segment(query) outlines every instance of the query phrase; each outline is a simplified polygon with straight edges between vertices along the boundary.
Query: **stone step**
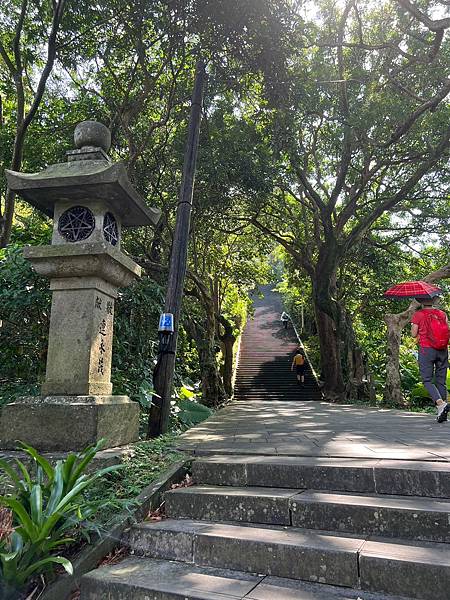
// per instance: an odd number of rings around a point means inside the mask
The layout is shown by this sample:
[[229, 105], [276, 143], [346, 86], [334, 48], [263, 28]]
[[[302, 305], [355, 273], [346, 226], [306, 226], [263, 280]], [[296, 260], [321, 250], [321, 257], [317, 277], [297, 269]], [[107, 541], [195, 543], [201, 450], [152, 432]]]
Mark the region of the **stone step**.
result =
[[236, 401], [265, 401], [263, 400], [271, 401], [273, 400], [281, 402], [286, 401], [304, 401], [313, 400], [318, 402], [322, 401], [321, 396], [306, 391], [293, 393], [294, 392], [288, 392], [277, 394], [266, 392], [262, 392], [258, 394], [250, 394], [236, 393], [234, 397]]
[[217, 600], [221, 599], [248, 600], [406, 600], [401, 598], [322, 584], [309, 583], [296, 580], [252, 575], [243, 572], [209, 567], [200, 567], [190, 564], [153, 559], [137, 558], [127, 558], [121, 563], [100, 568], [83, 577], [81, 581], [81, 600], [97, 600], [101, 599], [116, 600], [132, 599], [137, 600]]
[[285, 391], [287, 392], [274, 393], [269, 390], [265, 391], [250, 393], [244, 393], [240, 392], [235, 394], [235, 398], [239, 397], [243, 400], [264, 400], [279, 399], [280, 401], [292, 399], [297, 400], [307, 400], [312, 398], [312, 394], [307, 392], [300, 389], [293, 392]]
[[282, 398], [289, 396], [298, 400], [302, 400], [310, 398], [320, 398], [320, 394], [314, 390], [309, 390], [306, 388], [294, 387], [284, 390], [278, 390], [276, 391], [268, 389], [254, 390], [250, 392], [246, 392], [241, 390], [235, 390], [235, 397], [239, 396], [243, 399], [250, 400], [252, 396], [259, 398], [268, 397], [269, 400], [271, 397]]
[[353, 588], [360, 587], [366, 591], [397, 595], [422, 600], [447, 600], [450, 581], [450, 548], [448, 544], [399, 540], [366, 539], [304, 529], [246, 525], [176, 520], [170, 519], [156, 523], [145, 523], [131, 528], [126, 541], [134, 551], [155, 558], [192, 563], [198, 566], [214, 567], [291, 579], [302, 580]]
[[363, 591], [359, 589], [352, 589], [288, 579], [268, 576], [264, 578], [245, 598], [247, 600], [412, 600], [403, 596], [395, 596]]
[[340, 536], [322, 532], [270, 526], [261, 527], [187, 520], [175, 520], [169, 519], [156, 523], [146, 523], [135, 526], [130, 531], [125, 541], [135, 553], [142, 553], [153, 558], [182, 561], [198, 565], [230, 569], [294, 579], [299, 579], [349, 587], [358, 587], [358, 553], [364, 542], [362, 538]]
[[[254, 372], [247, 372], [245, 376], [239, 377], [236, 380], [239, 385], [247, 385], [254, 382], [262, 383], [263, 381], [268, 382], [275, 383], [278, 385], [285, 385], [296, 381], [296, 374], [289, 372], [281, 375], [273, 376], [271, 374], [263, 373], [256, 371]], [[308, 379], [309, 384], [315, 384], [315, 382], [310, 376]]]
[[[261, 379], [259, 377], [248, 381], [240, 381], [235, 385], [235, 389], [239, 389], [243, 391], [249, 391], [249, 392], [262, 389], [266, 389], [268, 387], [274, 391], [279, 390], [298, 388], [298, 384], [295, 378], [286, 381], [282, 381], [279, 383], [269, 379], [265, 380]], [[305, 381], [304, 386], [305, 389], [316, 389], [315, 383], [311, 381]]]
[[270, 384], [269, 383], [259, 382], [243, 386], [244, 385], [235, 386], [235, 391], [239, 391], [243, 394], [252, 394], [265, 392], [269, 392], [273, 394], [279, 394], [302, 391], [315, 392], [316, 390], [315, 386], [311, 385], [306, 385], [301, 386], [295, 381], [278, 386]]
[[396, 540], [389, 541], [377, 539], [367, 541], [363, 546], [359, 556], [360, 578], [360, 587], [365, 590], [369, 590], [384, 593], [402, 595], [419, 600], [447, 600], [450, 596], [450, 549], [448, 544], [440, 544], [428, 542], [415, 543]]
[[450, 498], [450, 463], [441, 462], [340, 458], [301, 457], [279, 456], [238, 456], [218, 456], [200, 458], [193, 463], [193, 477], [195, 482], [199, 484], [233, 486], [251, 486], [294, 489], [310, 489], [326, 491], [339, 491], [442, 498]]
[[170, 518], [216, 521], [228, 521], [280, 525], [291, 525], [295, 527], [362, 535], [381, 535], [388, 537], [450, 543], [450, 501], [419, 497], [354, 495], [339, 493], [328, 493], [276, 488], [212, 486], [193, 486], [165, 492], [166, 512]]
[[238, 394], [241, 396], [248, 397], [255, 395], [259, 397], [263, 395], [277, 396], [292, 395], [296, 397], [300, 395], [307, 396], [313, 396], [320, 397], [320, 392], [313, 388], [308, 388], [307, 386], [301, 387], [294, 384], [292, 386], [282, 389], [272, 388], [269, 386], [258, 388], [249, 389], [248, 391], [237, 388], [234, 395]]
[[385, 537], [401, 538], [450, 543], [450, 501], [410, 496], [369, 496], [306, 491], [290, 499], [292, 526], [345, 533], [365, 535], [379, 535]]
[[291, 525], [290, 502], [291, 498], [297, 497], [298, 490], [290, 490], [254, 487], [250, 488], [211, 486], [194, 486], [170, 491], [165, 493], [166, 514], [171, 518], [196, 519], [214, 521], [235, 521], [264, 524]]
[[150, 559], [128, 558], [115, 565], [100, 568], [84, 576], [81, 581], [81, 591], [80, 600], [122, 600], [126, 599], [141, 600], [219, 600], [235, 600], [244, 598], [262, 580], [262, 576], [256, 576], [245, 573], [232, 571], [224, 569], [205, 568], [178, 562]]

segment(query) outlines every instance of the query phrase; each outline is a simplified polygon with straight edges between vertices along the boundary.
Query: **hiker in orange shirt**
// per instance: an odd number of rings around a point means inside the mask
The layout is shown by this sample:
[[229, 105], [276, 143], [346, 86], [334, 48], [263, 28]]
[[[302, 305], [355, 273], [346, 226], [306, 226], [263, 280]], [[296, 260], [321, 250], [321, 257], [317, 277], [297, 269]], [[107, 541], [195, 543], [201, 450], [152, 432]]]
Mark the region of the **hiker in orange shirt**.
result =
[[293, 371], [295, 366], [298, 384], [304, 385], [305, 377], [306, 363], [304, 351], [301, 348], [297, 349], [292, 362], [291, 367], [291, 371]]

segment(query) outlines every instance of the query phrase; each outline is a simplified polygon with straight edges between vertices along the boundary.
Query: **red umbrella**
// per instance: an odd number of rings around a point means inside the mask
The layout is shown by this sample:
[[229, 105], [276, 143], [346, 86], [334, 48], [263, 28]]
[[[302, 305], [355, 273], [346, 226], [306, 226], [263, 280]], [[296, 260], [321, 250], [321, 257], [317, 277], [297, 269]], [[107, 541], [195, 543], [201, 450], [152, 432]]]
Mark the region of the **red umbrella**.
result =
[[443, 293], [441, 289], [435, 285], [429, 284], [423, 281], [414, 281], [410, 282], [406, 282], [398, 284], [385, 291], [384, 296], [388, 298], [406, 298], [411, 297], [421, 299], [429, 299], [442, 294]]

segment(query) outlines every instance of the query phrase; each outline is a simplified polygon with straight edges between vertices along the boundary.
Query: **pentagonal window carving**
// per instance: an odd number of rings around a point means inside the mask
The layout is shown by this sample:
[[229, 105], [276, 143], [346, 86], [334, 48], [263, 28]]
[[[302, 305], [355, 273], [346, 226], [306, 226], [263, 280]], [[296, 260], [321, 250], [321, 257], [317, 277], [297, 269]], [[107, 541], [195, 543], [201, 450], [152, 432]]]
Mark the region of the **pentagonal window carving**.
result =
[[103, 230], [104, 236], [107, 242], [114, 246], [118, 244], [119, 238], [119, 234], [118, 225], [116, 220], [113, 214], [109, 212], [107, 212], [104, 217], [103, 226]]
[[58, 223], [58, 230], [61, 236], [65, 238], [68, 241], [74, 243], [88, 238], [94, 230], [95, 226], [95, 218], [92, 212], [88, 208], [80, 206], [75, 206], [65, 211], [61, 216]]

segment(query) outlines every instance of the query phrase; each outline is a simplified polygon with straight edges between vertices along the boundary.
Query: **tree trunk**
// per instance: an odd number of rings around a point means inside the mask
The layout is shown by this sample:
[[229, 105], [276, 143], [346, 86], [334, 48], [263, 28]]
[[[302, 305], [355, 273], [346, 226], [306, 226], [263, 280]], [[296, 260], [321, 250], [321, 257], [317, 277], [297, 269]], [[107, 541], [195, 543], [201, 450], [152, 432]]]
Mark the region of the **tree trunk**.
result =
[[206, 321], [201, 324], [195, 321], [188, 321], [187, 326], [192, 336], [196, 343], [199, 360], [199, 366], [201, 379], [202, 395], [202, 403], [210, 407], [217, 407], [226, 399], [226, 395], [219, 369], [216, 356], [216, 321], [213, 301], [202, 296], [202, 305], [205, 311]]
[[232, 379], [233, 377], [233, 353], [234, 345], [236, 341], [236, 337], [233, 333], [233, 326], [223, 315], [219, 315], [218, 319], [224, 330], [224, 333], [219, 337], [222, 343], [224, 362], [222, 372], [223, 385], [228, 397], [232, 397], [233, 393]]
[[217, 407], [226, 400], [226, 395], [220, 374], [218, 369], [215, 351], [211, 346], [208, 340], [204, 338], [197, 339], [196, 340], [201, 375], [202, 397], [202, 403], [209, 407], [213, 408]]
[[399, 352], [400, 348], [402, 331], [409, 321], [417, 305], [414, 301], [406, 311], [398, 314], [386, 314], [384, 318], [387, 326], [386, 355], [386, 378], [383, 396], [384, 401], [389, 404], [400, 407], [405, 405], [405, 399], [402, 392]]
[[[5, 196], [5, 207], [2, 219], [0, 219], [0, 248], [4, 248], [8, 245], [10, 240], [15, 208], [15, 200], [16, 196], [14, 191], [10, 190], [8, 186]], [[25, 135], [22, 127], [19, 127], [16, 133], [12, 159], [10, 165], [10, 169], [14, 171], [19, 171], [21, 167]]]
[[345, 387], [343, 381], [341, 364], [339, 343], [335, 324], [332, 318], [320, 309], [316, 303], [315, 310], [317, 327], [319, 340], [321, 363], [321, 370], [320, 377], [324, 384], [324, 393], [327, 399], [331, 401], [337, 401], [344, 391]]
[[343, 354], [343, 361], [344, 379], [346, 383], [346, 400], [375, 400], [375, 390], [369, 370], [367, 360], [362, 350], [357, 341], [352, 320], [348, 312], [340, 305], [341, 317], [340, 338], [344, 349]]
[[367, 364], [363, 353], [357, 342], [351, 318], [342, 305], [336, 300], [337, 296], [336, 274], [338, 265], [337, 254], [336, 250], [331, 249], [323, 253], [319, 260], [312, 280], [313, 290], [313, 299], [320, 347], [321, 363], [321, 377], [324, 382], [324, 393], [326, 398], [333, 402], [351, 400], [374, 399], [375, 393], [368, 371]]
[[324, 383], [324, 394], [328, 400], [335, 402], [341, 399], [345, 389], [343, 377], [341, 358], [341, 347], [339, 333], [338, 313], [336, 304], [336, 277], [337, 263], [336, 250], [322, 248], [312, 279], [313, 300], [319, 340], [321, 361], [321, 378]]

